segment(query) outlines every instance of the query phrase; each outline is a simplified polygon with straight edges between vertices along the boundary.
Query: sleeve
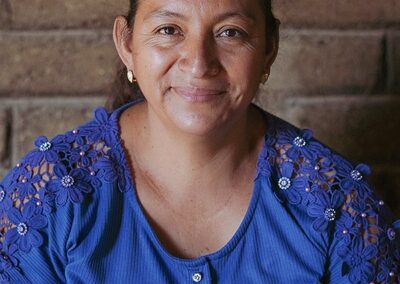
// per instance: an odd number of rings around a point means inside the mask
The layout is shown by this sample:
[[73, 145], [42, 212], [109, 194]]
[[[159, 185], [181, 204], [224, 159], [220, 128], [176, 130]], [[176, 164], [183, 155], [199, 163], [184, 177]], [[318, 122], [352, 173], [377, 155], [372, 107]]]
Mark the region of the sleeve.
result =
[[75, 130], [49, 140], [45, 137], [39, 137], [35, 142], [36, 148], [27, 155], [9, 172], [0, 185], [0, 212], [1, 216], [0, 239], [0, 283], [65, 283], [65, 268], [68, 263], [68, 253], [71, 243], [69, 238], [75, 215], [86, 195], [102, 185], [98, 176], [110, 172], [104, 167], [99, 167], [94, 162], [103, 163], [108, 161], [105, 149], [109, 148], [102, 142], [96, 143], [90, 142], [83, 130]]
[[372, 188], [367, 182], [367, 178], [370, 173], [370, 168], [364, 164], [355, 165], [314, 139], [310, 130], [300, 130], [288, 127], [279, 128], [278, 140], [274, 142], [275, 152], [274, 156], [271, 160], [278, 166], [278, 175], [279, 179], [276, 193], [280, 199], [294, 206], [302, 207], [308, 216], [312, 218], [312, 227], [315, 232], [329, 236], [330, 240], [327, 250], [327, 260], [324, 279], [328, 283], [400, 283], [400, 220], [396, 220], [386, 205], [384, 201], [379, 199]]
[[0, 283], [63, 283], [63, 268], [67, 262], [65, 251], [65, 243], [68, 237], [73, 215], [71, 205], [67, 204], [58, 210], [54, 210], [59, 194], [55, 185], [58, 180], [57, 172], [61, 166], [56, 163], [59, 159], [60, 153], [67, 149], [67, 144], [62, 142], [63, 137], [59, 136], [49, 142], [45, 137], [39, 137], [36, 141], [37, 148], [24, 157], [6, 176], [0, 184], [0, 212], [1, 216], [0, 245], [1, 254], [0, 261]]
[[[113, 151], [111, 146], [119, 142], [117, 117], [111, 115], [103, 108], [98, 108], [95, 112], [95, 116], [93, 120], [72, 131], [57, 136], [50, 140], [43, 136], [38, 137], [35, 142], [35, 149], [26, 155], [6, 176], [0, 184], [0, 283], [65, 283], [65, 268], [68, 263], [68, 253], [76, 247], [71, 236], [71, 231], [79, 229], [74, 221], [74, 216], [78, 216], [84, 200], [87, 195], [102, 186], [101, 180], [112, 183], [117, 177], [123, 177], [126, 173], [117, 170], [121, 159], [116, 162], [115, 157], [120, 157], [123, 150]], [[118, 182], [118, 188], [124, 188], [124, 182]]]
[[366, 164], [360, 164], [354, 167], [341, 157], [337, 156], [333, 158], [337, 161], [336, 181], [333, 187], [343, 192], [345, 197], [335, 226], [333, 243], [331, 247], [330, 275], [332, 283], [343, 283], [341, 279], [345, 277], [352, 283], [400, 283], [400, 220], [396, 220], [394, 216], [383, 200], [378, 198], [367, 180], [370, 170]]

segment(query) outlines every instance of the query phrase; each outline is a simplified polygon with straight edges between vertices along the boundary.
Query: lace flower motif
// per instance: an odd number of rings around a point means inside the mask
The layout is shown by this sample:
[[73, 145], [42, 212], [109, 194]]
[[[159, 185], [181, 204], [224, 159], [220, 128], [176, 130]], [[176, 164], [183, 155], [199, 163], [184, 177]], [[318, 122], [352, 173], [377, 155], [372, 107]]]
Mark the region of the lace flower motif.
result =
[[81, 129], [81, 134], [87, 135], [88, 139], [93, 142], [98, 141], [104, 141], [108, 145], [114, 145], [115, 141], [116, 133], [118, 133], [118, 127], [116, 123], [110, 118], [110, 116], [104, 108], [99, 108], [95, 110], [94, 116], [94, 120], [90, 122]]
[[125, 164], [122, 153], [119, 151], [114, 150], [110, 150], [109, 153], [111, 158], [107, 158], [105, 157], [101, 158], [94, 164], [94, 168], [97, 172], [98, 178], [102, 179], [106, 182], [109, 183], [118, 182], [118, 187], [121, 192], [126, 191], [127, 178], [130, 174], [127, 166], [124, 167], [120, 165]]
[[63, 164], [58, 164], [54, 166], [54, 175], [59, 178], [55, 179], [48, 182], [46, 187], [48, 191], [55, 194], [56, 199], [56, 203], [61, 206], [65, 205], [68, 199], [75, 203], [79, 203], [83, 201], [84, 197], [83, 194], [91, 192], [93, 188], [91, 184], [85, 180], [88, 178], [86, 176], [90, 173], [86, 170], [81, 168], [73, 169], [69, 172]]
[[388, 256], [385, 257], [379, 261], [378, 265], [379, 269], [379, 272], [377, 276], [377, 280], [381, 283], [390, 284], [394, 284], [398, 283], [393, 278], [393, 277], [395, 273], [394, 271], [399, 271], [399, 263], [396, 263], [393, 258], [387, 257]]
[[313, 133], [311, 130], [307, 129], [301, 130], [298, 135], [293, 129], [289, 129], [286, 131], [286, 135], [283, 135], [279, 138], [278, 143], [283, 144], [289, 144], [293, 146], [289, 149], [288, 149], [286, 153], [289, 158], [293, 160], [297, 160], [301, 156], [302, 156], [311, 161], [316, 161], [317, 153], [322, 149], [321, 144], [315, 141], [312, 141]]
[[13, 207], [9, 209], [8, 213], [8, 217], [11, 222], [15, 227], [7, 231], [5, 238], [7, 242], [11, 244], [16, 243], [21, 251], [25, 252], [29, 252], [33, 247], [39, 247], [43, 242], [43, 238], [40, 234], [38, 230], [43, 228], [47, 225], [47, 221], [46, 217], [40, 214], [36, 208], [35, 204], [32, 202], [28, 202], [25, 206], [22, 212]]
[[342, 206], [344, 202], [344, 198], [343, 194], [339, 191], [335, 191], [331, 194], [327, 192], [323, 191], [319, 191], [315, 193], [317, 201], [308, 207], [308, 214], [313, 217], [316, 217], [312, 225], [314, 229], [319, 232], [323, 232], [327, 230], [330, 222], [334, 221], [338, 217], [339, 211], [338, 209]]
[[346, 193], [350, 193], [351, 190], [356, 190], [359, 195], [361, 199], [364, 199], [368, 193], [371, 193], [371, 190], [365, 178], [371, 173], [370, 169], [367, 165], [363, 164], [359, 164], [354, 168], [347, 162], [343, 162], [343, 167], [338, 168], [338, 176], [341, 176], [340, 186], [344, 191]]
[[347, 212], [346, 211], [342, 211], [338, 220], [337, 219], [335, 234], [335, 238], [339, 240], [343, 240], [344, 244], [349, 244], [351, 241], [351, 239], [358, 235], [360, 231], [360, 227], [354, 226], [354, 222], [351, 215]]
[[50, 141], [44, 136], [40, 136], [36, 139], [34, 143], [37, 148], [31, 152], [25, 157], [24, 161], [31, 166], [34, 167], [38, 166], [42, 159], [50, 163], [54, 163], [58, 161], [59, 157], [58, 156], [58, 151], [66, 151], [70, 148], [69, 144], [65, 143], [63, 140], [63, 136], [59, 135], [54, 138]]
[[18, 189], [19, 198], [22, 202], [23, 201], [27, 195], [33, 195], [37, 192], [33, 184], [37, 183], [41, 180], [41, 176], [38, 174], [34, 175], [32, 171], [24, 169], [22, 175], [19, 180], [16, 184], [16, 188]]
[[356, 201], [351, 203], [351, 206], [357, 213], [354, 219], [356, 223], [360, 227], [367, 229], [370, 225], [369, 218], [377, 216], [377, 212], [369, 205], [363, 200], [358, 200]]
[[303, 190], [308, 186], [307, 177], [301, 176], [295, 178], [291, 178], [294, 172], [294, 167], [292, 163], [288, 162], [284, 162], [281, 166], [280, 171], [280, 175], [278, 175], [279, 179], [278, 178], [277, 184], [280, 190], [277, 191], [277, 195], [279, 199], [283, 200], [287, 199], [291, 204], [299, 204], [301, 201], [301, 197], [299, 191]]
[[343, 272], [349, 273], [349, 280], [353, 283], [369, 283], [372, 279], [375, 273], [375, 269], [370, 260], [374, 258], [377, 254], [378, 250], [375, 244], [370, 244], [364, 247], [363, 239], [359, 238], [355, 238], [349, 245], [339, 248], [338, 254], [342, 257], [344, 261], [343, 268]]

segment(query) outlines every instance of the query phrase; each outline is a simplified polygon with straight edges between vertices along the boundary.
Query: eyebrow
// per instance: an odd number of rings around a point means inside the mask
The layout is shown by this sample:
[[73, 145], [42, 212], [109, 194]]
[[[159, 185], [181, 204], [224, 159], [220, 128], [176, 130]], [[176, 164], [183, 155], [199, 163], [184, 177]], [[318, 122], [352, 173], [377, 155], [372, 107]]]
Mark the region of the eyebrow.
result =
[[182, 14], [174, 12], [167, 10], [155, 10], [146, 16], [145, 19], [146, 20], [150, 18], [178, 18], [187, 19], [187, 17]]
[[[218, 22], [225, 20], [229, 18], [239, 18], [244, 21], [249, 22], [254, 25], [255, 19], [251, 14], [234, 11], [229, 11], [219, 15], [218, 14], [217, 21]], [[146, 20], [153, 17], [158, 18], [179, 18], [185, 20], [189, 19], [185, 15], [175, 12], [168, 10], [163, 9], [161, 10], [156, 10], [145, 17], [145, 21]]]

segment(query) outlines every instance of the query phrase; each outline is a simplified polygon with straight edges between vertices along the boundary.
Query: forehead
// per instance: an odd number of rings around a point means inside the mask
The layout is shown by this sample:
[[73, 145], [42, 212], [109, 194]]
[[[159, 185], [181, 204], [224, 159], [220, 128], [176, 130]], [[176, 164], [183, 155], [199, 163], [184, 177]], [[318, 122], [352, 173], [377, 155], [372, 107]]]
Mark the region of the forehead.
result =
[[254, 20], [263, 16], [262, 5], [260, 4], [260, 0], [140, 0], [139, 3], [136, 16], [145, 18], [156, 17], [163, 17], [178, 15], [189, 18], [196, 16], [205, 17], [215, 17], [219, 15], [231, 13], [233, 15], [238, 14]]

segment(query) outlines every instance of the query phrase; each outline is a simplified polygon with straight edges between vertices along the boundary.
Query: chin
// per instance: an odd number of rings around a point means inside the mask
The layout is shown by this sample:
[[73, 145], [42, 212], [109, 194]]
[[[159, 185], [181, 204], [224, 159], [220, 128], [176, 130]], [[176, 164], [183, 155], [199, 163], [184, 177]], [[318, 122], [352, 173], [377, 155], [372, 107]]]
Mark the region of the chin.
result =
[[214, 117], [211, 115], [198, 114], [190, 113], [184, 113], [176, 114], [172, 118], [173, 123], [177, 129], [183, 133], [200, 136], [204, 136], [213, 135], [224, 128], [223, 120], [219, 117]]

